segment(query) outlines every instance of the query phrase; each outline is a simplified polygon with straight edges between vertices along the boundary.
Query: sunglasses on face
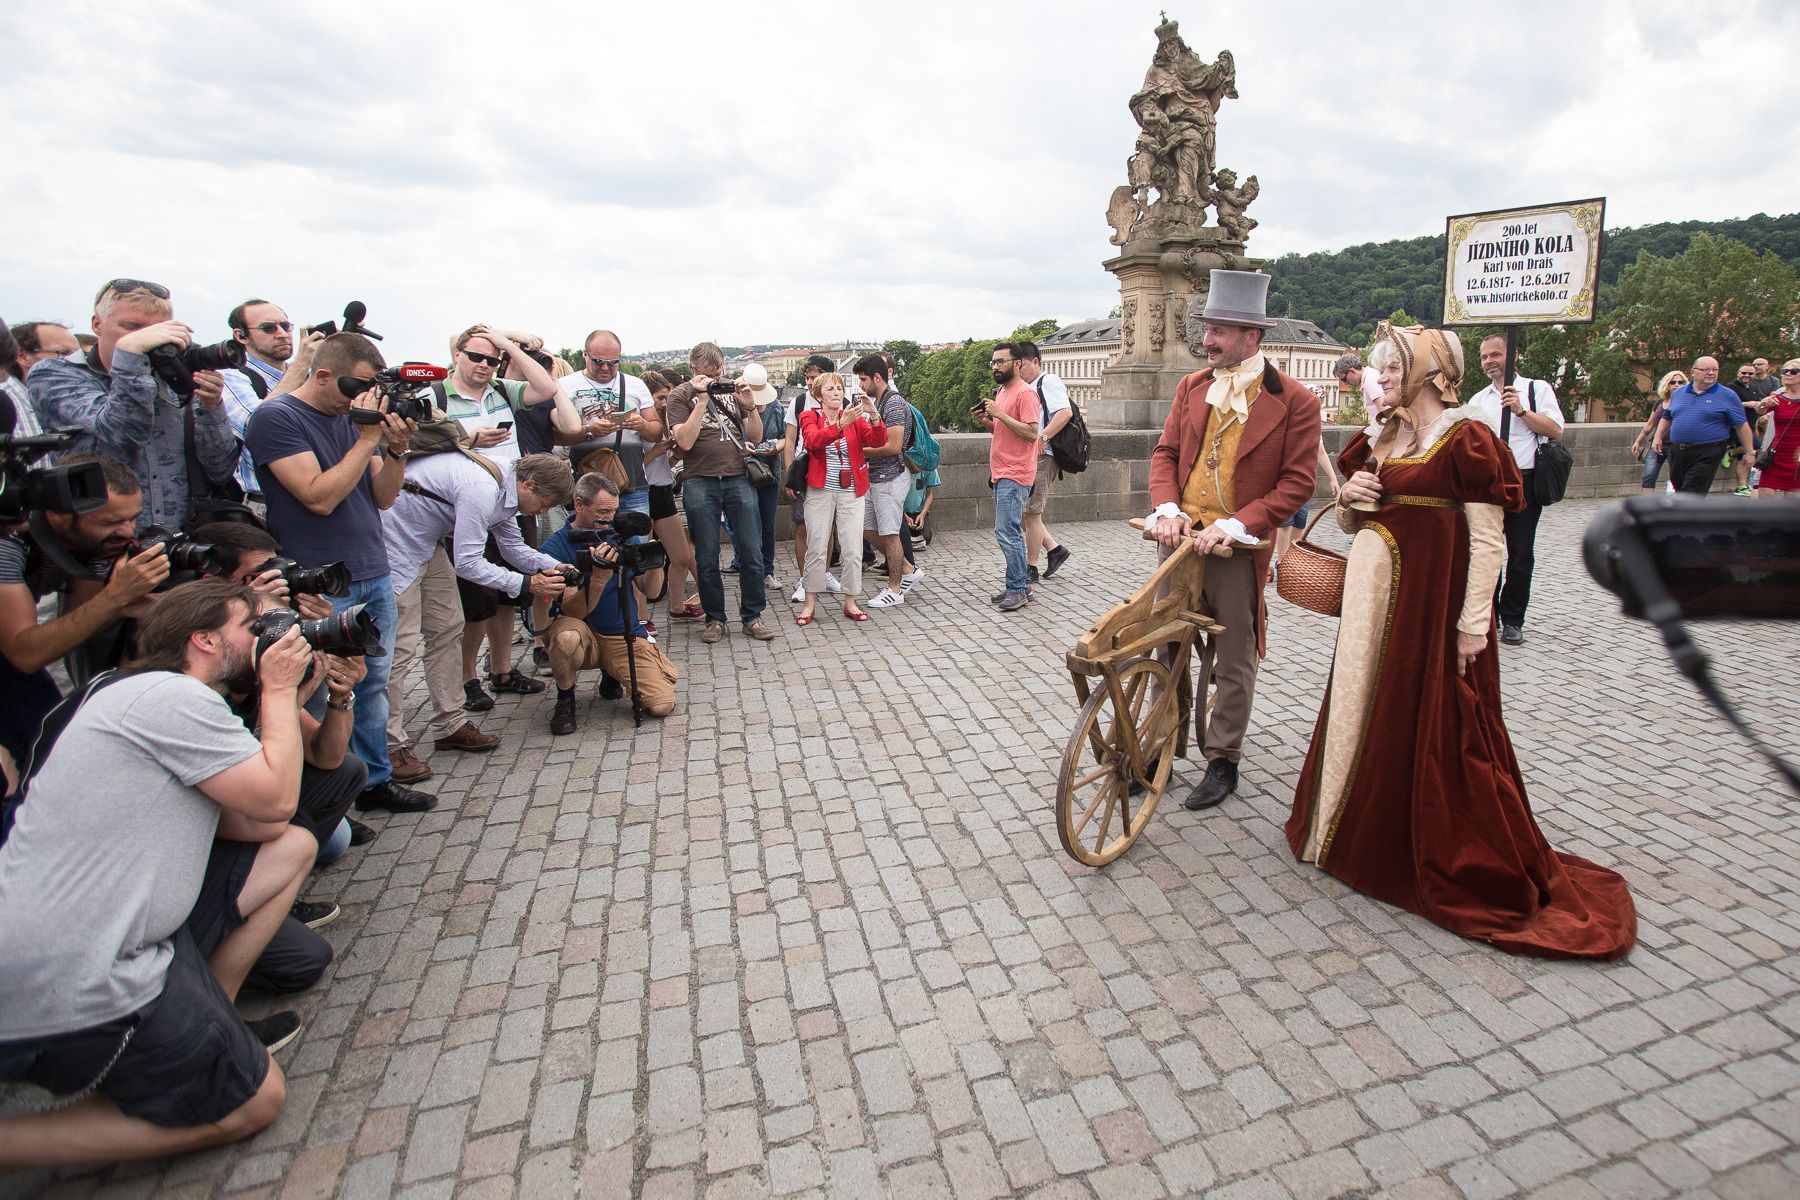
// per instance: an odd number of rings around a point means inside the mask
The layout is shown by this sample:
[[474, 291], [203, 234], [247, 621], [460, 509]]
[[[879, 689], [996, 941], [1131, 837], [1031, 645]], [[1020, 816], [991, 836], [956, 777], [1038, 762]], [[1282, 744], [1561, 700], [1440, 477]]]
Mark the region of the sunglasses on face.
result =
[[1785, 375], [1793, 375], [1800, 374], [1800, 368], [1783, 368], [1781, 373]]
[[589, 355], [588, 357], [589, 361], [593, 366], [603, 368], [617, 368], [623, 360], [619, 358], [602, 358]]
[[503, 356], [481, 354], [464, 350], [464, 355], [473, 362], [498, 367], [503, 360]]
[[162, 285], [148, 281], [126, 278], [117, 278], [110, 281], [104, 290], [120, 294], [129, 293], [140, 289], [148, 291], [157, 298], [167, 300], [171, 295], [170, 291]]
[[257, 324], [253, 328], [265, 334], [271, 334], [277, 331], [290, 332], [293, 328], [293, 323], [289, 321], [281, 321], [279, 322], [264, 322]]

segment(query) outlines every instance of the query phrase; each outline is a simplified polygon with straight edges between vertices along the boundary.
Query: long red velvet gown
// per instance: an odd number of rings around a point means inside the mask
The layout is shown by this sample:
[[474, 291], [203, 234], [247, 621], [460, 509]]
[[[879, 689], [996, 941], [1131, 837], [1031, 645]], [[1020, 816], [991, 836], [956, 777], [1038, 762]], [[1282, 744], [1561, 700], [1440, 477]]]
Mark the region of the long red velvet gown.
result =
[[[1460, 420], [1421, 454], [1380, 465], [1384, 497], [1380, 512], [1366, 514], [1353, 546], [1336, 662], [1285, 830], [1292, 849], [1360, 891], [1510, 953], [1548, 957], [1623, 958], [1635, 943], [1635, 909], [1625, 882], [1617, 873], [1550, 848], [1534, 820], [1501, 713], [1496, 622], [1490, 622], [1487, 645], [1464, 677], [1457, 674], [1456, 627], [1464, 602], [1471, 556], [1465, 502], [1517, 509], [1523, 502], [1521, 477], [1509, 452], [1490, 429], [1477, 420]], [[1364, 466], [1370, 453], [1366, 436], [1358, 434], [1338, 460], [1346, 476]], [[1329, 718], [1335, 700], [1345, 707], [1334, 736], [1351, 739], [1327, 752]], [[1360, 651], [1346, 645], [1346, 638], [1366, 638]]]

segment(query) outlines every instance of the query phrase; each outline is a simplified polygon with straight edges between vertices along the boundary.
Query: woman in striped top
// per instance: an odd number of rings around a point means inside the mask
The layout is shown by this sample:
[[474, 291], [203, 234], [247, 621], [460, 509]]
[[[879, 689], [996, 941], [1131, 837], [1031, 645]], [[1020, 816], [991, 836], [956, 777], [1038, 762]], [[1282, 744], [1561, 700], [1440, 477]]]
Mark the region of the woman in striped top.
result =
[[840, 545], [847, 548], [842, 556], [845, 593], [844, 616], [855, 621], [867, 621], [867, 614], [859, 607], [861, 564], [854, 550], [861, 538], [864, 498], [869, 486], [863, 448], [885, 445], [887, 429], [866, 396], [856, 406], [846, 407], [844, 382], [839, 374], [827, 372], [815, 377], [808, 389], [820, 403], [799, 415], [799, 435], [808, 457], [805, 527], [808, 536], [804, 584], [807, 595], [795, 624], [805, 626], [813, 621], [815, 597], [826, 590], [826, 555], [834, 520]]

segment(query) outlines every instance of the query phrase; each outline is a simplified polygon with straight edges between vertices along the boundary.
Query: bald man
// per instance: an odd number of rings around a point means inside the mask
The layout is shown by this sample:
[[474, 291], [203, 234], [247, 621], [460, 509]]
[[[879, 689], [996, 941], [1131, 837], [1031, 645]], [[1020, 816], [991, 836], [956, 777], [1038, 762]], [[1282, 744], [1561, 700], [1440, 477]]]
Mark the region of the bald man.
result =
[[1743, 404], [1735, 393], [1719, 382], [1719, 364], [1715, 358], [1703, 355], [1693, 362], [1689, 383], [1677, 389], [1670, 398], [1666, 414], [1657, 426], [1652, 448], [1658, 453], [1669, 452], [1671, 481], [1676, 491], [1704, 495], [1709, 491], [1727, 448], [1735, 441], [1741, 455], [1754, 457], [1752, 437]]

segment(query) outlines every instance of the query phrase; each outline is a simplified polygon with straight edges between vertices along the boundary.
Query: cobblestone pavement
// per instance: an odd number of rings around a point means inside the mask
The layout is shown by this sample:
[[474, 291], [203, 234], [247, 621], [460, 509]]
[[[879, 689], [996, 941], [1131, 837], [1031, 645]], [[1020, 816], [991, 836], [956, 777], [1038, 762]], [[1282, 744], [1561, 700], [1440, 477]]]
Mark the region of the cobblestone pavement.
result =
[[[1335, 624], [1272, 600], [1272, 636], [1239, 797], [1198, 817], [1175, 804], [1200, 773], [1187, 761], [1144, 840], [1104, 872], [1078, 867], [1060, 851], [1051, 818], [1055, 766], [1074, 717], [1062, 656], [1082, 628], [1148, 574], [1150, 552], [1115, 523], [1063, 527], [1076, 557], [1016, 618], [989, 609], [999, 558], [988, 535], [946, 532], [924, 558], [931, 576], [916, 600], [855, 627], [824, 605], [817, 625], [798, 631], [778, 599], [781, 642], [701, 644], [692, 625], [663, 632], [684, 676], [677, 715], [634, 734], [622, 708], [595, 703], [577, 737], [548, 736], [549, 697], [505, 698], [483, 724], [505, 740], [490, 758], [434, 753], [440, 811], [390, 820], [378, 841], [313, 880], [307, 895], [341, 900], [333, 972], [298, 1002], [308, 1025], [284, 1061], [289, 1101], [277, 1124], [245, 1145], [152, 1165], [12, 1181], [53, 1195], [262, 1196], [1006, 1196], [1800, 1196], [1800, 950], [1794, 801], [1674, 672], [1649, 627], [1624, 621], [1578, 566], [1579, 530], [1600, 504], [1570, 501], [1546, 514], [1528, 645], [1503, 653], [1509, 722], [1537, 812], [1553, 844], [1621, 868], [1640, 906], [1640, 947], [1612, 966], [1516, 960], [1362, 897], [1291, 857], [1279, 832], [1319, 699]], [[1781, 730], [1800, 656], [1791, 627], [1737, 624], [1704, 631], [1734, 694], [1763, 730]]]

